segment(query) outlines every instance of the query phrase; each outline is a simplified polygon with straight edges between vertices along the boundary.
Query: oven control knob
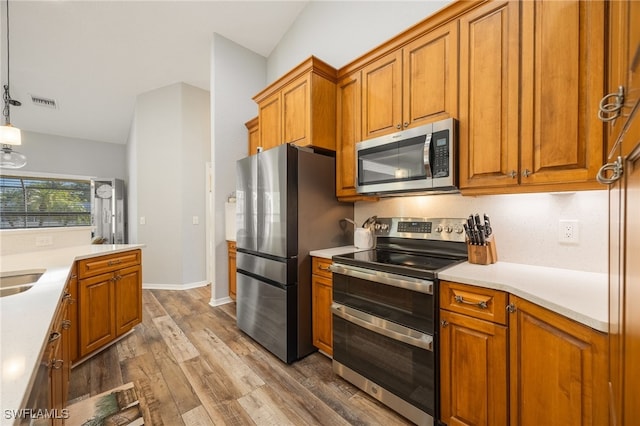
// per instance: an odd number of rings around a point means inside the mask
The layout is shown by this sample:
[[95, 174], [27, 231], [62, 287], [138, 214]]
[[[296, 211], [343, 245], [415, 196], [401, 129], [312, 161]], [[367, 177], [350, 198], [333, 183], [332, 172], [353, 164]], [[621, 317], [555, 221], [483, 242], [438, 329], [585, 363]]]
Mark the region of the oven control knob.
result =
[[381, 223], [383, 224], [377, 224], [375, 225], [380, 225], [380, 229], [383, 231], [388, 231], [389, 227], [390, 226], [386, 223]]
[[460, 226], [456, 226], [454, 229], [454, 231], [458, 234], [462, 234], [464, 231], [462, 227]]
[[449, 225], [446, 228], [446, 232], [449, 233], [453, 232], [453, 227]]
[[439, 233], [443, 232], [443, 227], [442, 225], [438, 225], [436, 228], [436, 232]]

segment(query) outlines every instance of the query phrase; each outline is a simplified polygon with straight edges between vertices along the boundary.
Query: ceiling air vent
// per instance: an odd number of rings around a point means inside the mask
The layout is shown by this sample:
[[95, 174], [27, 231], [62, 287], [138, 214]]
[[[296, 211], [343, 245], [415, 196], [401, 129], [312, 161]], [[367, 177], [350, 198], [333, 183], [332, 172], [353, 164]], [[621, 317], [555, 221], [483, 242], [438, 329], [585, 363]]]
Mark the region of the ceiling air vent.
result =
[[40, 106], [56, 109], [57, 105], [56, 100], [52, 99], [45, 98], [33, 95], [31, 95], [31, 99], [33, 103], [34, 104]]

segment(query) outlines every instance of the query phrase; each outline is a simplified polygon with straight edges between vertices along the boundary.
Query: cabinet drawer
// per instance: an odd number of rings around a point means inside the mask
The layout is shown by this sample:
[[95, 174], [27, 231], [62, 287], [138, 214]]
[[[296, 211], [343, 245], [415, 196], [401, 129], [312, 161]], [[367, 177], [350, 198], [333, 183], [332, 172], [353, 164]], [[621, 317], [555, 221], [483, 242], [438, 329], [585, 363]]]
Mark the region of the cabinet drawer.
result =
[[323, 258], [313, 257], [312, 260], [312, 274], [332, 279], [332, 273], [329, 269], [329, 267], [332, 263], [332, 260]]
[[445, 281], [440, 281], [440, 308], [505, 325], [506, 325], [506, 309], [508, 297], [507, 293], [496, 290]]
[[116, 270], [123, 268], [137, 265], [141, 263], [141, 250], [131, 250], [133, 251], [122, 252], [110, 255], [95, 257], [78, 261], [78, 277], [81, 279]]

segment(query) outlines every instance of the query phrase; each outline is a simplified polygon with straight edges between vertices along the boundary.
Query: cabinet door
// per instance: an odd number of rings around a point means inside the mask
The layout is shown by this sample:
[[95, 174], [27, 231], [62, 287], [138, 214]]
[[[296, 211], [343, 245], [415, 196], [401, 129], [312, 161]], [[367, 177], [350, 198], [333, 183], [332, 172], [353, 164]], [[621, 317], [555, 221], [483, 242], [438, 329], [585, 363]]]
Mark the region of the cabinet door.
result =
[[458, 95], [458, 21], [449, 24], [423, 35], [403, 48], [403, 128], [407, 128], [441, 119], [459, 116], [457, 107]]
[[507, 370], [507, 327], [441, 309], [440, 359], [441, 401], [441, 420], [448, 425], [466, 425], [483, 426], [506, 425], [508, 413]]
[[258, 105], [259, 111], [259, 146], [266, 150], [280, 145], [282, 138], [281, 104], [281, 99], [280, 92], [277, 92], [265, 99]]
[[520, 2], [496, 1], [477, 8], [463, 15], [460, 20], [460, 63], [459, 178], [461, 188], [496, 187], [517, 186], [519, 137], [518, 130], [519, 108], [518, 102], [519, 86], [519, 12]]
[[310, 117], [310, 75], [296, 79], [282, 89], [282, 98], [283, 132], [282, 130], [283, 143], [292, 143], [303, 146], [309, 144], [309, 132], [311, 128]]
[[68, 309], [68, 318], [70, 322], [69, 336], [70, 346], [69, 350], [71, 362], [76, 362], [79, 358], [79, 313], [78, 309], [79, 303], [79, 295], [76, 263], [74, 263], [67, 286], [70, 297]]
[[539, 1], [522, 1], [522, 46], [521, 179], [522, 184], [595, 182], [595, 176], [602, 163], [604, 141], [603, 126], [598, 117], [598, 104], [604, 93], [604, 50], [605, 6], [603, 1]]
[[552, 426], [587, 425], [608, 425], [607, 366], [607, 346], [606, 335], [527, 301], [510, 295], [510, 302], [516, 308], [510, 319], [509, 329], [510, 375], [510, 424], [516, 426], [538, 426], [543, 424]]
[[113, 281], [113, 273], [107, 273], [84, 279], [79, 281], [80, 319], [80, 358], [110, 342], [116, 337], [115, 309], [115, 305]]
[[361, 140], [361, 75], [359, 71], [337, 82], [337, 127], [336, 172], [336, 194], [338, 198], [345, 197], [357, 196], [355, 185], [355, 144]]
[[232, 300], [236, 301], [236, 241], [227, 241], [228, 251], [228, 266], [229, 296]]
[[331, 279], [313, 274], [312, 277], [312, 315], [313, 319], [312, 323], [313, 343], [316, 347], [331, 356], [333, 354], [332, 345], [332, 317], [331, 313], [332, 293], [332, 283]]
[[379, 59], [367, 66], [362, 71], [362, 139], [368, 139], [397, 131], [402, 129], [402, 62], [402, 50], [397, 50]]
[[255, 118], [245, 123], [248, 133], [248, 155], [253, 155], [257, 153], [257, 149], [260, 144], [259, 121], [258, 117]]
[[115, 310], [116, 332], [117, 337], [129, 331], [142, 320], [142, 300], [141, 277], [141, 266], [136, 266], [116, 271], [114, 278]]

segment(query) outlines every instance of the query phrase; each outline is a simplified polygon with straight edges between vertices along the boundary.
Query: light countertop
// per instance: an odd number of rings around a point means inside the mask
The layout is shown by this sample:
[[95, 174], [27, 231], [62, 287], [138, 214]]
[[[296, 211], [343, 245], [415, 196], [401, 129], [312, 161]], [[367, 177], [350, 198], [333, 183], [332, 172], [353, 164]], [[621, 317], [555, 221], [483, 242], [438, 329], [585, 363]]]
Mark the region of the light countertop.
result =
[[338, 255], [357, 252], [362, 251], [368, 249], [360, 249], [353, 246], [343, 246], [339, 247], [315, 250], [309, 252], [310, 256], [331, 259], [333, 255]]
[[[143, 244], [123, 244], [119, 245], [86, 245], [43, 251], [10, 255], [0, 257], [0, 274], [17, 271], [45, 270], [43, 274], [34, 286], [25, 292], [0, 298], [0, 363], [2, 370], [0, 389], [0, 404], [3, 411], [23, 408], [33, 383], [50, 331], [56, 309], [61, 298], [74, 261], [87, 258], [142, 248]], [[13, 420], [5, 419], [3, 415], [2, 424], [12, 424]]]
[[[515, 295], [602, 332], [608, 332], [608, 274], [503, 262], [498, 262], [491, 265], [478, 265], [464, 262], [446, 269], [438, 274], [440, 279], [505, 291]], [[335, 255], [363, 251], [352, 246], [339, 247], [310, 251], [311, 256], [330, 259]]]
[[465, 262], [449, 268], [438, 274], [440, 279], [500, 290], [513, 294], [602, 332], [608, 332], [608, 278], [607, 274], [502, 262], [489, 265], [478, 265]]

